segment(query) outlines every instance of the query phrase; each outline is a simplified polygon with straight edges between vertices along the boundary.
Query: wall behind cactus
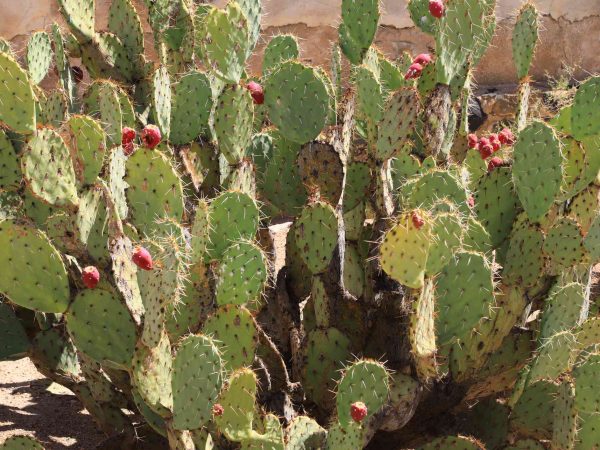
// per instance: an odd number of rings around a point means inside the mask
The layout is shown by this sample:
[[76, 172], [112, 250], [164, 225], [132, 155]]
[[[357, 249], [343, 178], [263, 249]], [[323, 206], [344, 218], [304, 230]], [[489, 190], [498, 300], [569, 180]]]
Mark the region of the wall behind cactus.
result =
[[[534, 79], [542, 82], [548, 74], [556, 77], [563, 65], [576, 68], [575, 75], [580, 78], [600, 71], [600, 40], [598, 32], [600, 28], [600, 0], [533, 0], [544, 16], [541, 37], [541, 44], [536, 55], [532, 72]], [[339, 22], [340, 0], [264, 0], [265, 14], [263, 18], [264, 38], [283, 32], [290, 32], [302, 38], [303, 60], [315, 64], [328, 64], [328, 54], [329, 42], [338, 38], [334, 26]], [[0, 35], [11, 40], [20, 50], [30, 31], [44, 28], [60, 18], [57, 0], [0, 0]], [[480, 66], [478, 82], [484, 85], [512, 84], [517, 81], [511, 60], [510, 34], [512, 27], [512, 16], [523, 0], [498, 0], [498, 13], [501, 19], [495, 40]], [[414, 28], [406, 10], [406, 0], [383, 0], [384, 10], [381, 28], [376, 38], [376, 43], [388, 56], [395, 57], [405, 49], [415, 53], [425, 50], [431, 41]], [[96, 0], [97, 5], [98, 29], [102, 29], [110, 0]], [[252, 61], [253, 69], [258, 68], [259, 54]], [[142, 11], [143, 0], [134, 0]], [[227, 0], [214, 0], [214, 4], [221, 5]]]

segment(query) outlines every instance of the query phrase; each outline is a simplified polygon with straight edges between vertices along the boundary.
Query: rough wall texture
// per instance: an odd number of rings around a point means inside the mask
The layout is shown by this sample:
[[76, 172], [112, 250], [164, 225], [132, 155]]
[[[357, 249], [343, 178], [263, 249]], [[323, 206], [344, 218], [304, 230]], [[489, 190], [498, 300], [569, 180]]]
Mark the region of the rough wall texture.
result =
[[[556, 76], [563, 67], [574, 68], [576, 78], [582, 78], [591, 73], [600, 72], [600, 0], [533, 0], [543, 15], [541, 41], [536, 54], [532, 75], [536, 80], [544, 80], [547, 75]], [[328, 64], [330, 42], [338, 39], [334, 25], [338, 23], [341, 0], [263, 0], [264, 9], [263, 28], [265, 38], [277, 33], [288, 32], [294, 33], [302, 39], [302, 56], [304, 60], [317, 64]], [[30, 31], [45, 28], [55, 21], [61, 21], [56, 0], [0, 0], [0, 35], [11, 40], [20, 49]], [[511, 59], [510, 35], [515, 11], [523, 0], [498, 0], [498, 13], [500, 21], [494, 42], [480, 65], [478, 83], [486, 85], [511, 84], [517, 82]], [[395, 58], [404, 50], [416, 53], [427, 49], [433, 42], [413, 27], [406, 9], [406, 0], [383, 1], [382, 25], [376, 38], [376, 45], [390, 57]], [[97, 28], [102, 29], [110, 0], [97, 0]], [[251, 62], [252, 69], [257, 70], [260, 53]], [[226, 0], [214, 0], [215, 4], [222, 5]], [[143, 11], [142, 0], [136, 0]], [[146, 34], [151, 41], [151, 34]]]

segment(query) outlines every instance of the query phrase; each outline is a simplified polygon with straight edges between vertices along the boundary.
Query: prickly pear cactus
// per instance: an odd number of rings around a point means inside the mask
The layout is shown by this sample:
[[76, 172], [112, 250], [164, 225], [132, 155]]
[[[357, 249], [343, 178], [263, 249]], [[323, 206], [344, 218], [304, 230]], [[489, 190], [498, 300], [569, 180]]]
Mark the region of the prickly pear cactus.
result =
[[[542, 19], [530, 1], [518, 10], [511, 44], [519, 83], [517, 112], [501, 125], [485, 123], [491, 134], [477, 137], [468, 122], [477, 65], [492, 41], [496, 27], [495, 0], [410, 0], [406, 6], [416, 26], [431, 36], [432, 53], [391, 58], [373, 46], [385, 5], [377, 0], [342, 0], [337, 42], [321, 52], [331, 52], [331, 67], [310, 67], [301, 40], [291, 35], [261, 36], [262, 1], [242, 0], [206, 4], [189, 0], [111, 0], [105, 30], [96, 29], [95, 0], [58, 0], [69, 29], [57, 26], [30, 34], [22, 59], [8, 41], [0, 43], [0, 360], [30, 357], [40, 372], [71, 390], [109, 438], [102, 448], [132, 448], [138, 440], [158, 441], [157, 448], [274, 450], [387, 448], [410, 449], [579, 449], [599, 447], [600, 322], [592, 267], [600, 261], [600, 77], [585, 79], [554, 116], [535, 117], [529, 109], [530, 72]], [[42, 449], [36, 441], [19, 435], [0, 444], [5, 449]], [[150, 25], [155, 49], [146, 48], [145, 25]]]

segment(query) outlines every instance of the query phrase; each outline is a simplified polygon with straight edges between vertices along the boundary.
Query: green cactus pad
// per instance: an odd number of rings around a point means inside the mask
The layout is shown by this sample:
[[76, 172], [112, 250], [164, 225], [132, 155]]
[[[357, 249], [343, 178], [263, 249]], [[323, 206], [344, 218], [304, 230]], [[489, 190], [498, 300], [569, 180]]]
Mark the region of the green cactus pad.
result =
[[235, 2], [230, 2], [224, 10], [216, 8], [211, 9], [203, 20], [205, 28], [202, 43], [202, 53], [205, 57], [206, 66], [210, 68], [217, 77], [226, 82], [234, 84], [238, 83], [243, 73], [246, 59], [251, 48], [249, 23], [241, 7]]
[[256, 325], [250, 312], [245, 308], [232, 305], [227, 305], [220, 308], [211, 316], [205, 322], [202, 331], [204, 334], [212, 337], [216, 345], [221, 351], [224, 367], [229, 371], [251, 365], [254, 360], [255, 351], [258, 344], [258, 334]]
[[339, 423], [334, 423], [328, 430], [325, 449], [328, 450], [354, 450], [363, 447], [363, 440], [364, 428], [354, 422], [349, 428], [349, 430], [345, 430]]
[[42, 365], [45, 369], [60, 375], [64, 374], [78, 376], [82, 373], [76, 349], [64, 329], [56, 328], [51, 328], [37, 333], [33, 340], [31, 349], [32, 359], [36, 364]]
[[212, 406], [218, 395], [223, 381], [222, 374], [222, 363], [219, 351], [212, 339], [201, 335], [190, 335], [182, 340], [173, 361], [172, 378], [173, 406], [173, 427], [180, 430], [200, 428], [211, 419]]
[[33, 133], [36, 129], [35, 98], [33, 90], [26, 73], [22, 70], [18, 63], [9, 55], [4, 53], [0, 53], [0, 96], [3, 100], [0, 106], [0, 123], [3, 123], [17, 133], [29, 134]]
[[366, 217], [365, 205], [362, 203], [350, 211], [348, 211], [343, 214], [345, 237], [347, 241], [360, 241]]
[[600, 216], [598, 216], [591, 225], [587, 234], [584, 239], [583, 243], [584, 247], [589, 253], [591, 258], [595, 261], [600, 260]]
[[472, 252], [458, 252], [436, 279], [436, 332], [440, 346], [453, 341], [464, 341], [469, 337], [472, 331], [481, 320], [490, 316], [495, 305], [493, 277], [492, 269], [484, 255]]
[[595, 106], [596, 99], [600, 93], [600, 77], [592, 77], [582, 84], [577, 91], [573, 104], [571, 117], [572, 133], [573, 137], [580, 141], [585, 138], [598, 135], [600, 132], [600, 114]]
[[514, 406], [511, 415], [509, 424], [510, 430], [518, 432], [522, 437], [530, 437], [538, 439], [550, 439], [552, 435], [553, 423], [554, 400], [558, 390], [558, 386], [551, 382], [545, 381], [540, 381], [536, 383], [528, 386], [521, 395], [519, 399]]
[[337, 387], [337, 394], [336, 398], [338, 421], [343, 428], [348, 431], [353, 420], [350, 414], [351, 405], [356, 402], [363, 402], [367, 407], [367, 415], [365, 420], [367, 420], [380, 410], [386, 402], [389, 394], [389, 375], [384, 365], [374, 361], [364, 360], [356, 362], [346, 369]]
[[293, 60], [280, 64], [269, 76], [265, 84], [265, 103], [269, 118], [279, 129], [284, 137], [292, 141], [303, 144], [310, 141], [317, 137], [325, 125], [330, 107], [330, 100], [326, 82], [320, 74], [314, 69]]
[[297, 168], [297, 157], [301, 147], [297, 144], [285, 139], [279, 132], [273, 138], [274, 144], [273, 155], [267, 163], [262, 180], [259, 180], [259, 191], [262, 198], [270, 203], [284, 214], [291, 216], [296, 216], [306, 202], [306, 192], [302, 183], [300, 175]]
[[427, 279], [422, 288], [411, 291], [411, 295], [414, 299], [412, 305], [412, 312], [408, 331], [408, 335], [412, 353], [414, 357], [415, 365], [419, 379], [428, 379], [432, 376], [435, 376], [437, 371], [435, 360], [436, 346], [436, 340], [434, 314], [434, 285], [431, 279]]
[[320, 198], [328, 202], [333, 205], [337, 205], [342, 192], [344, 177], [344, 169], [342, 161], [338, 153], [332, 145], [320, 142], [311, 142], [303, 146], [298, 156], [298, 169], [303, 184], [309, 194], [313, 194], [319, 192]]
[[541, 230], [532, 225], [514, 230], [511, 236], [503, 272], [503, 282], [527, 287], [535, 284], [542, 274], [544, 267], [544, 257], [542, 251], [544, 236]]
[[356, 65], [361, 64], [364, 57], [370, 47], [376, 33], [380, 14], [378, 0], [342, 0], [342, 21], [338, 30], [340, 48], [351, 63]]
[[541, 344], [535, 357], [531, 365], [528, 378], [528, 383], [533, 383], [540, 380], [552, 380], [556, 379], [573, 365], [571, 349], [576, 347], [576, 338], [571, 332], [563, 331], [545, 339]]
[[50, 68], [53, 58], [53, 54], [51, 42], [49, 35], [45, 32], [39, 31], [41, 32], [36, 32], [31, 35], [27, 44], [27, 66], [31, 81], [35, 84], [39, 84], [46, 76]]
[[109, 155], [108, 168], [109, 173], [108, 184], [110, 194], [120, 218], [125, 218], [128, 216], [129, 210], [127, 202], [126, 192], [128, 185], [125, 180], [128, 158], [123, 152], [122, 147], [114, 147]]
[[575, 380], [575, 406], [579, 413], [598, 415], [600, 408], [600, 397], [598, 394], [596, 381], [598, 366], [600, 363], [600, 355], [593, 354], [579, 364], [573, 369], [572, 373]]
[[336, 328], [316, 329], [309, 334], [304, 348], [303, 385], [308, 398], [317, 405], [325, 408], [334, 406], [333, 394], [336, 381], [341, 377], [340, 370], [345, 362], [350, 356], [350, 340]]
[[517, 210], [519, 203], [518, 198], [512, 184], [511, 173], [509, 168], [502, 167], [497, 168], [480, 179], [475, 194], [475, 211], [478, 219], [490, 235], [492, 246], [497, 247], [509, 236], [513, 222], [517, 214]]
[[126, 194], [131, 219], [141, 233], [149, 233], [156, 228], [156, 219], [170, 217], [176, 220], [181, 220], [184, 212], [183, 195], [183, 188], [179, 177], [168, 157], [158, 150], [149, 150], [140, 148], [127, 160], [127, 169], [124, 181], [128, 184]]
[[90, 184], [95, 182], [103, 165], [106, 148], [106, 136], [100, 124], [95, 120], [90, 117], [76, 115], [69, 118], [68, 125], [74, 145], [76, 149], [76, 172], [83, 185]]
[[295, 223], [293, 227], [297, 247], [304, 262], [309, 269], [313, 274], [317, 274], [327, 269], [333, 255], [333, 252], [337, 244], [338, 234], [338, 221], [335, 211], [332, 206], [325, 202], [316, 202], [305, 207]]
[[24, 328], [17, 317], [12, 307], [8, 303], [0, 302], [0, 343], [0, 360], [19, 359], [25, 356], [29, 348], [29, 341]]
[[121, 143], [121, 135], [123, 124], [123, 117], [116, 85], [112, 83], [103, 83], [99, 85], [99, 94], [98, 105], [101, 119], [107, 135], [107, 138], [112, 147]]
[[249, 91], [240, 85], [228, 85], [222, 92], [217, 100], [218, 108], [216, 108], [214, 115], [214, 127], [216, 138], [218, 142], [220, 150], [230, 164], [237, 164], [245, 155], [247, 149], [250, 144], [252, 135], [253, 113], [253, 102]]
[[72, 27], [85, 38], [91, 39], [94, 34], [94, 24], [95, 0], [59, 0], [59, 2], [63, 15], [71, 27]]
[[264, 76], [268, 75], [271, 72], [279, 65], [284, 62], [290, 60], [299, 58], [299, 45], [295, 36], [285, 34], [283, 35], [274, 36], [269, 42], [265, 48], [262, 66], [262, 71]]
[[363, 295], [365, 288], [365, 268], [363, 264], [364, 263], [357, 249], [354, 245], [347, 243], [347, 244], [344, 254], [344, 262], [343, 283], [344, 289], [348, 291], [354, 298], [359, 298]]
[[286, 450], [305, 450], [311, 448], [318, 448], [322, 447], [325, 441], [327, 433], [316, 421], [306, 416], [297, 416], [289, 424], [285, 431]]
[[431, 239], [431, 219], [425, 217], [423, 212], [416, 211], [412, 213], [419, 214], [426, 223], [418, 230], [412, 220], [412, 214], [406, 214], [399, 217], [397, 224], [386, 233], [380, 248], [380, 255], [381, 265], [385, 272], [400, 283], [412, 288], [419, 288], [423, 286], [424, 278]]
[[562, 180], [562, 159], [560, 143], [552, 128], [537, 120], [522, 130], [514, 147], [513, 178], [516, 191], [527, 214], [533, 220], [537, 220], [546, 213], [559, 193]]
[[0, 277], [0, 292], [8, 297], [11, 302], [26, 308], [51, 313], [61, 313], [66, 310], [70, 300], [69, 284], [66, 270], [59, 253], [45, 236], [37, 230], [10, 220], [0, 221], [0, 246], [5, 249], [1, 254], [0, 260], [4, 268]]
[[378, 126], [378, 135], [376, 151], [376, 158], [380, 161], [384, 161], [396, 155], [407, 143], [412, 136], [414, 129], [417, 116], [419, 113], [420, 100], [416, 91], [409, 88], [403, 88], [394, 92], [387, 101], [384, 107], [383, 117]]
[[585, 256], [585, 250], [582, 242], [583, 238], [581, 230], [577, 222], [569, 218], [561, 218], [551, 227], [546, 236], [543, 248], [545, 254], [549, 256], [551, 262], [554, 266], [555, 270], [560, 270], [568, 268], [582, 261]]
[[449, 450], [485, 450], [485, 446], [473, 438], [459, 435], [460, 436], [447, 436], [439, 438], [420, 447], [416, 450], [442, 450], [440, 449]]
[[77, 348], [96, 361], [114, 364], [118, 367], [128, 369], [131, 363], [135, 348], [136, 338], [136, 329], [135, 324], [129, 312], [119, 299], [109, 292], [100, 288], [88, 289], [79, 293], [71, 305], [67, 314], [67, 328]]
[[152, 97], [153, 115], [157, 125], [160, 129], [163, 138], [165, 139], [169, 138], [172, 103], [171, 105], [172, 98], [170, 77], [167, 68], [163, 66], [156, 69], [152, 78]]
[[32, 437], [28, 436], [12, 436], [7, 439], [0, 446], [1, 450], [44, 450], [43, 445], [38, 441]]
[[430, 245], [426, 268], [426, 274], [433, 275], [441, 271], [453, 256], [456, 250], [461, 246], [462, 226], [461, 220], [457, 213], [441, 213], [434, 216], [431, 231], [433, 239]]
[[[116, 35], [127, 51], [128, 55], [132, 58], [139, 58], [144, 52], [144, 38], [142, 24], [136, 9], [131, 0], [116, 0], [111, 3], [109, 10], [108, 23], [108, 30]], [[134, 64], [140, 64], [140, 61], [134, 61]]]
[[540, 339], [547, 339], [559, 332], [572, 329], [581, 323], [584, 317], [584, 311], [586, 303], [585, 288], [582, 284], [576, 283], [571, 283], [564, 285], [556, 285], [550, 292], [548, 296], [546, 307], [542, 315], [540, 331]]
[[170, 415], [169, 411], [173, 406], [173, 401], [171, 381], [172, 364], [171, 349], [170, 343], [166, 333], [163, 333], [158, 345], [152, 348], [146, 347], [143, 343], [138, 342], [133, 358], [131, 371], [133, 384], [145, 403], [161, 416]]
[[170, 118], [171, 130], [169, 138], [172, 143], [176, 145], [182, 145], [194, 140], [208, 128], [208, 122], [213, 103], [209, 79], [204, 73], [195, 70], [189, 72], [184, 75], [173, 85], [171, 119]]
[[574, 219], [579, 224], [584, 235], [586, 236], [593, 221], [600, 215], [600, 188], [594, 185], [591, 185], [573, 198], [569, 206], [568, 215]]
[[209, 206], [209, 219], [210, 229], [208, 253], [208, 258], [215, 260], [220, 260], [228, 247], [236, 241], [252, 239], [258, 230], [259, 218], [259, 210], [257, 205], [251, 197], [244, 193], [233, 191], [229, 191], [221, 194], [212, 201]]
[[512, 46], [513, 60], [517, 69], [517, 75], [519, 79], [526, 77], [529, 71], [534, 54], [536, 45], [538, 40], [538, 12], [532, 3], [525, 3], [519, 11], [513, 31], [512, 38]]
[[59, 89], [51, 91], [43, 102], [40, 102], [41, 113], [38, 119], [38, 124], [42, 124], [58, 128], [61, 126], [65, 119], [68, 106], [66, 97], [63, 91]]
[[435, 32], [435, 24], [437, 20], [429, 12], [429, 0], [409, 0], [408, 5], [408, 9], [413, 23], [425, 33], [433, 35]]
[[356, 162], [348, 165], [346, 169], [346, 183], [344, 189], [343, 207], [346, 212], [354, 209], [365, 200], [370, 182], [370, 171], [369, 167], [366, 163]]
[[0, 190], [10, 190], [15, 189], [20, 185], [21, 179], [21, 170], [17, 154], [10, 140], [4, 131], [0, 131]]
[[219, 416], [215, 417], [215, 422], [220, 431], [231, 441], [237, 442], [249, 439], [257, 434], [252, 429], [255, 406], [255, 398], [257, 390], [257, 381], [256, 376], [253, 371], [247, 368], [243, 368], [233, 373], [228, 380], [217, 401], [223, 408], [223, 414]]
[[353, 72], [354, 83], [356, 86], [356, 115], [360, 120], [364, 121], [364, 134], [371, 145], [376, 145], [378, 131], [377, 126], [383, 118], [383, 110], [385, 103], [382, 88], [376, 73], [370, 68], [366, 66], [357, 66]]
[[449, 200], [459, 207], [460, 211], [467, 214], [469, 210], [467, 201], [468, 197], [468, 193], [460, 180], [451, 172], [440, 169], [434, 169], [424, 174], [416, 181], [406, 202], [406, 206], [414, 208], [419, 208], [427, 210], [433, 208], [436, 203], [443, 199]]
[[256, 300], [266, 285], [268, 271], [266, 257], [259, 247], [249, 242], [241, 242], [232, 245], [223, 253], [218, 273], [218, 279], [216, 289], [216, 300], [219, 305], [231, 304], [238, 305], [249, 303]]

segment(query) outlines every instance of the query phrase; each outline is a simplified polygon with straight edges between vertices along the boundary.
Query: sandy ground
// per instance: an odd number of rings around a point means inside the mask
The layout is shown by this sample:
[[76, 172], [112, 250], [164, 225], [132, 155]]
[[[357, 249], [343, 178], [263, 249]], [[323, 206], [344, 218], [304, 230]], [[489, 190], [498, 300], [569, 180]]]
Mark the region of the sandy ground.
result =
[[27, 357], [18, 361], [0, 362], [0, 443], [10, 436], [27, 434], [34, 437], [43, 443], [46, 450], [93, 450], [105, 437], [102, 432], [97, 430], [89, 414], [85, 411], [73, 393], [62, 386], [52, 383], [40, 374]]

